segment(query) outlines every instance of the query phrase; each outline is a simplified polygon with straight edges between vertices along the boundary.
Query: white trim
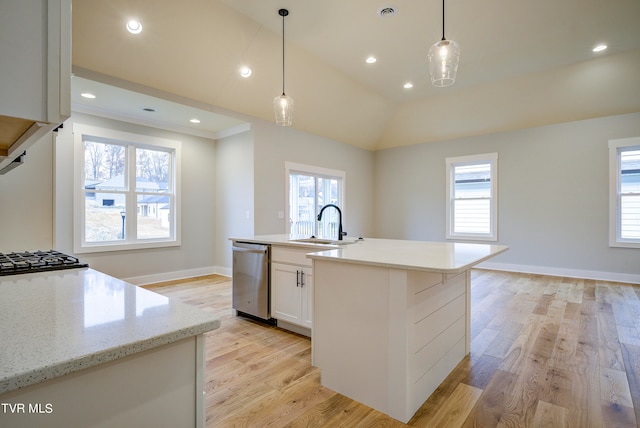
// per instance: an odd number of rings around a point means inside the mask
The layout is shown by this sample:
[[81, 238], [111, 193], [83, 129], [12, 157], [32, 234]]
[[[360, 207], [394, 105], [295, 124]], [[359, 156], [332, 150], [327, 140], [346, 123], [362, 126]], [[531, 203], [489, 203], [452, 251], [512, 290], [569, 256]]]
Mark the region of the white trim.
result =
[[[74, 253], [79, 254], [149, 248], [181, 246], [181, 141], [92, 126], [74, 122], [73, 127], [74, 155], [74, 228], [73, 235]], [[174, 162], [172, 166], [173, 181], [170, 185], [172, 190], [174, 219], [169, 238], [142, 240], [89, 243], [85, 242], [84, 231], [84, 200], [83, 181], [84, 135], [94, 136], [99, 140], [127, 143], [133, 144], [140, 148], [165, 148], [173, 150]], [[135, 157], [129, 153], [129, 173], [134, 175], [125, 178], [125, 182], [135, 180]], [[128, 216], [126, 220], [126, 227], [135, 237], [136, 216]], [[127, 193], [128, 205], [133, 207], [137, 206], [134, 193]], [[126, 150], [132, 150], [129, 144]]]
[[346, 196], [345, 192], [346, 184], [346, 172], [344, 171], [336, 170], [293, 162], [285, 161], [285, 216], [285, 234], [291, 234], [291, 225], [288, 219], [290, 219], [290, 174], [292, 171], [304, 173], [308, 173], [312, 175], [331, 177], [340, 177], [340, 193], [341, 199], [342, 225], [346, 223], [345, 217], [346, 207]]
[[618, 194], [619, 182], [618, 184], [619, 170], [619, 148], [627, 148], [640, 147], [640, 137], [617, 139], [608, 141], [609, 153], [609, 247], [640, 248], [640, 240], [625, 240], [620, 237], [620, 226], [618, 220], [620, 210]]
[[308, 337], [311, 337], [311, 333], [312, 331], [311, 329], [294, 324], [278, 319], [277, 322], [277, 327]]
[[231, 279], [231, 268], [212, 266], [207, 267], [197, 268], [179, 271], [167, 272], [156, 274], [146, 275], [126, 278], [122, 278], [122, 280], [134, 285], [145, 285], [169, 281], [181, 280], [203, 276], [214, 275], [214, 274], [228, 277]]
[[640, 284], [640, 275], [601, 271], [594, 271], [553, 267], [512, 264], [486, 261], [474, 266], [474, 268], [522, 273], [534, 274], [596, 280], [636, 284]]
[[[446, 214], [445, 218], [446, 222], [446, 229], [445, 233], [446, 239], [453, 240], [459, 239], [463, 240], [486, 241], [498, 241], [498, 153], [488, 153], [465, 156], [453, 157], [445, 157], [446, 179]], [[473, 233], [454, 233], [452, 230], [452, 208], [454, 187], [452, 185], [453, 166], [479, 164], [488, 162], [491, 166], [491, 187], [490, 210], [490, 231], [488, 234]]]
[[315, 166], [298, 163], [287, 161], [285, 161], [285, 168], [287, 172], [292, 170], [320, 175], [330, 176], [334, 177], [335, 176], [342, 177], [344, 180], [345, 172], [343, 171], [330, 169], [322, 167]]

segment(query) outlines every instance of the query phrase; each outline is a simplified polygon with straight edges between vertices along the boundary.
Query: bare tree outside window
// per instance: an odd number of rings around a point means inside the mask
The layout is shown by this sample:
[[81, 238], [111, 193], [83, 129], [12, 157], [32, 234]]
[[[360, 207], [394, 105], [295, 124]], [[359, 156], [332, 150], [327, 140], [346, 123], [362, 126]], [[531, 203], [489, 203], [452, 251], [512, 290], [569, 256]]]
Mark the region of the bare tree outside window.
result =
[[[98, 142], [89, 138], [84, 141], [84, 155], [85, 175], [84, 180], [85, 202], [85, 242], [103, 242], [145, 239], [170, 238], [171, 234], [171, 223], [173, 200], [170, 186], [171, 176], [172, 150], [156, 150], [135, 147], [132, 143], [119, 144]], [[135, 152], [135, 163], [130, 166], [131, 161], [128, 157], [128, 149], [133, 145]], [[135, 218], [135, 227], [128, 231], [126, 218]], [[128, 197], [128, 193], [135, 193], [133, 200]], [[135, 180], [135, 187], [127, 184]], [[131, 177], [131, 171], [135, 171], [135, 177]]]

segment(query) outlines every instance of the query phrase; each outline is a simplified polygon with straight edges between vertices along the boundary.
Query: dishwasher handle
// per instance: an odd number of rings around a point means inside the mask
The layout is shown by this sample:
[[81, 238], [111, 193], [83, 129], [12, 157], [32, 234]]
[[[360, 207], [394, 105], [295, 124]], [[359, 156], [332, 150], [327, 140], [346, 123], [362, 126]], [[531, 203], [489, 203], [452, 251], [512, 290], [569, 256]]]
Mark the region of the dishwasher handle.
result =
[[232, 246], [232, 250], [238, 252], [254, 253], [263, 254], [267, 253], [269, 251], [266, 249], [257, 249], [241, 247]]

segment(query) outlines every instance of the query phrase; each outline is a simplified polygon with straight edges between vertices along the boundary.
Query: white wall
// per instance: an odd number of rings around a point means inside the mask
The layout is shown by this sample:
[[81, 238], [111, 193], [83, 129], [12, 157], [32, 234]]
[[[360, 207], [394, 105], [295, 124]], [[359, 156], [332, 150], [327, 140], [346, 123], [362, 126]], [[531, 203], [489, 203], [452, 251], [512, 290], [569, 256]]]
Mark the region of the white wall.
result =
[[182, 141], [182, 166], [181, 221], [182, 246], [175, 247], [83, 254], [79, 256], [93, 268], [119, 278], [125, 278], [137, 283], [136, 277], [147, 277], [143, 282], [153, 279], [153, 275], [170, 274], [166, 277], [158, 277], [158, 280], [197, 274], [213, 273], [212, 267], [214, 259], [216, 175], [215, 141], [82, 114], [74, 113], [72, 117], [66, 121], [58, 137], [55, 151], [56, 165], [55, 248], [66, 253], [73, 253], [73, 140], [72, 133], [73, 123], [79, 123]]
[[510, 250], [491, 260], [494, 266], [537, 272], [575, 274], [579, 276], [616, 278], [623, 280], [640, 279], [640, 249], [612, 248], [608, 247], [608, 139], [640, 136], [640, 113], [636, 113], [433, 143], [380, 151], [375, 153], [375, 230], [378, 237], [445, 241], [445, 157], [498, 152], [498, 177], [499, 211], [498, 220], [499, 243], [510, 246]]
[[53, 152], [52, 135], [46, 136], [29, 148], [24, 163], [4, 175], [0, 175], [0, 252], [5, 252], [32, 250], [47, 250], [53, 248], [53, 199], [52, 195], [53, 185]]
[[231, 243], [228, 238], [254, 235], [254, 175], [253, 134], [251, 130], [236, 135], [216, 140], [216, 214], [215, 265], [222, 268], [223, 273], [231, 275], [232, 259]]
[[281, 127], [265, 122], [255, 122], [253, 128], [254, 137], [255, 193], [255, 234], [263, 234], [286, 233], [286, 219], [278, 217], [280, 211], [285, 211], [285, 161], [344, 171], [346, 175], [345, 200], [343, 214], [343, 224], [348, 236], [371, 236], [373, 232], [373, 178], [374, 156], [373, 152], [289, 128]]

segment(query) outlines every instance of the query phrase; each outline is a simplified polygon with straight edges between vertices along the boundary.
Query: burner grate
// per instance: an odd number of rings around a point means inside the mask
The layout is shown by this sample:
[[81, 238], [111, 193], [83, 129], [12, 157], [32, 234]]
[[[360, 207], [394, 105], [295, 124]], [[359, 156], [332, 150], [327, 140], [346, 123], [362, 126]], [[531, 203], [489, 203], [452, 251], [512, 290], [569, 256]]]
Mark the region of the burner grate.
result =
[[0, 276], [66, 269], [88, 267], [88, 264], [81, 262], [78, 258], [64, 254], [54, 250], [44, 251], [0, 253]]

